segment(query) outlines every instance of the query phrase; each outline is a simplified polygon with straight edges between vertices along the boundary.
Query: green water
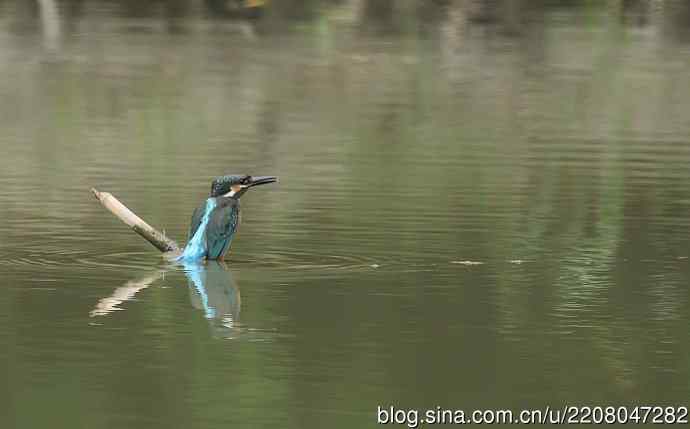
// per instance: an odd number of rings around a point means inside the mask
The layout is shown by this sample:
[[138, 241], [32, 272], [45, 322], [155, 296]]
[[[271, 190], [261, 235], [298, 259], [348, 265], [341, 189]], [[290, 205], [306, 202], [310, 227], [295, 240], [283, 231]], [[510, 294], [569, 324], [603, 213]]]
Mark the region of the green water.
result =
[[[257, 35], [237, 24], [190, 19], [183, 32], [169, 32], [155, 21], [126, 19], [105, 8], [63, 27], [55, 41], [32, 22], [7, 5], [0, 20], [0, 373], [0, 428], [230, 428], [376, 428], [376, 406], [514, 409], [564, 404], [616, 405], [637, 404], [686, 405], [690, 392], [689, 281], [690, 185], [690, 44], [650, 24], [640, 28], [577, 12], [547, 13], [543, 23], [516, 37], [450, 21], [429, 35], [363, 33], [341, 16]], [[226, 266], [214, 264], [189, 272], [163, 261], [155, 250], [103, 210], [88, 190], [93, 186], [113, 193], [145, 219], [182, 243], [192, 211], [206, 196], [213, 176], [230, 173], [280, 176], [280, 183], [251, 190], [242, 200], [242, 222]]]

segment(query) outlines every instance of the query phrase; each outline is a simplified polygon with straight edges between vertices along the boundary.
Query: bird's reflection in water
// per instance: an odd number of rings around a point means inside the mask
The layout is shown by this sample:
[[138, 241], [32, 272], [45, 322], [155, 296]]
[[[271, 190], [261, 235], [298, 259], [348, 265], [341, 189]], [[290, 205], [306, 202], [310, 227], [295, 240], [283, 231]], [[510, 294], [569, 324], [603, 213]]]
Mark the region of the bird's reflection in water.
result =
[[184, 263], [184, 270], [187, 277], [191, 302], [194, 307], [203, 311], [205, 317], [209, 322], [214, 334], [226, 337], [235, 337], [239, 332], [238, 324], [241, 302], [239, 289], [234, 280], [231, 272], [224, 263], [215, 261], [208, 261], [204, 263]]
[[[209, 261], [202, 263], [184, 263], [182, 267], [187, 278], [190, 299], [192, 306], [202, 311], [210, 326], [214, 336], [229, 338], [235, 338], [241, 332], [238, 324], [241, 304], [239, 288], [235, 282], [232, 273], [224, 263], [215, 261]], [[119, 306], [124, 302], [133, 300], [136, 294], [145, 289], [164, 276], [171, 268], [159, 270], [140, 279], [128, 282], [118, 288], [109, 296], [101, 299], [90, 313], [90, 317], [104, 316], [118, 310], [124, 310]]]

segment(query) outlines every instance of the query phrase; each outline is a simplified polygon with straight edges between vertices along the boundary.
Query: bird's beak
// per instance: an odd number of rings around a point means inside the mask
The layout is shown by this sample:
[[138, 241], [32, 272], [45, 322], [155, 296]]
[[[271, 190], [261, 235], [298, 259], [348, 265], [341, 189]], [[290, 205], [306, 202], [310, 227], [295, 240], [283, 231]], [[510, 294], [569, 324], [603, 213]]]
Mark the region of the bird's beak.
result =
[[247, 186], [250, 187], [267, 184], [272, 183], [278, 182], [278, 178], [274, 176], [252, 176], [250, 184]]

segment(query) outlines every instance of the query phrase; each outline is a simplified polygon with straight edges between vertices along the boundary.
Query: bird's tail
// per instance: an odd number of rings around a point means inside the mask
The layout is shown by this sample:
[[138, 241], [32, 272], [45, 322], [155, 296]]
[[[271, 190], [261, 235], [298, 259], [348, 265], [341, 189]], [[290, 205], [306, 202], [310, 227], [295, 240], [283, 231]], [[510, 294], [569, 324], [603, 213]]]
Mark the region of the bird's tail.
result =
[[181, 255], [175, 259], [179, 262], [185, 261], [186, 262], [200, 260], [207, 256], [208, 251], [206, 243], [206, 230], [212, 210], [216, 207], [216, 200], [213, 198], [208, 198], [206, 202], [205, 212], [199, 226], [190, 240], [185, 247]]

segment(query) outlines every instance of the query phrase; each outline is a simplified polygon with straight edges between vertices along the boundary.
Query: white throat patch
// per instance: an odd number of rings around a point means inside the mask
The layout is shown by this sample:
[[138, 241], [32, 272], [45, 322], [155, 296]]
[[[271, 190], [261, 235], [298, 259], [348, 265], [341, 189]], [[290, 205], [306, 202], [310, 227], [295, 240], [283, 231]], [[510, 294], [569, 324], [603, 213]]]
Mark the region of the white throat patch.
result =
[[[230, 190], [229, 192], [221, 196], [226, 197], [231, 197], [235, 195], [237, 193], [233, 190]], [[240, 185], [240, 188], [243, 189], [249, 187], [246, 185]]]

